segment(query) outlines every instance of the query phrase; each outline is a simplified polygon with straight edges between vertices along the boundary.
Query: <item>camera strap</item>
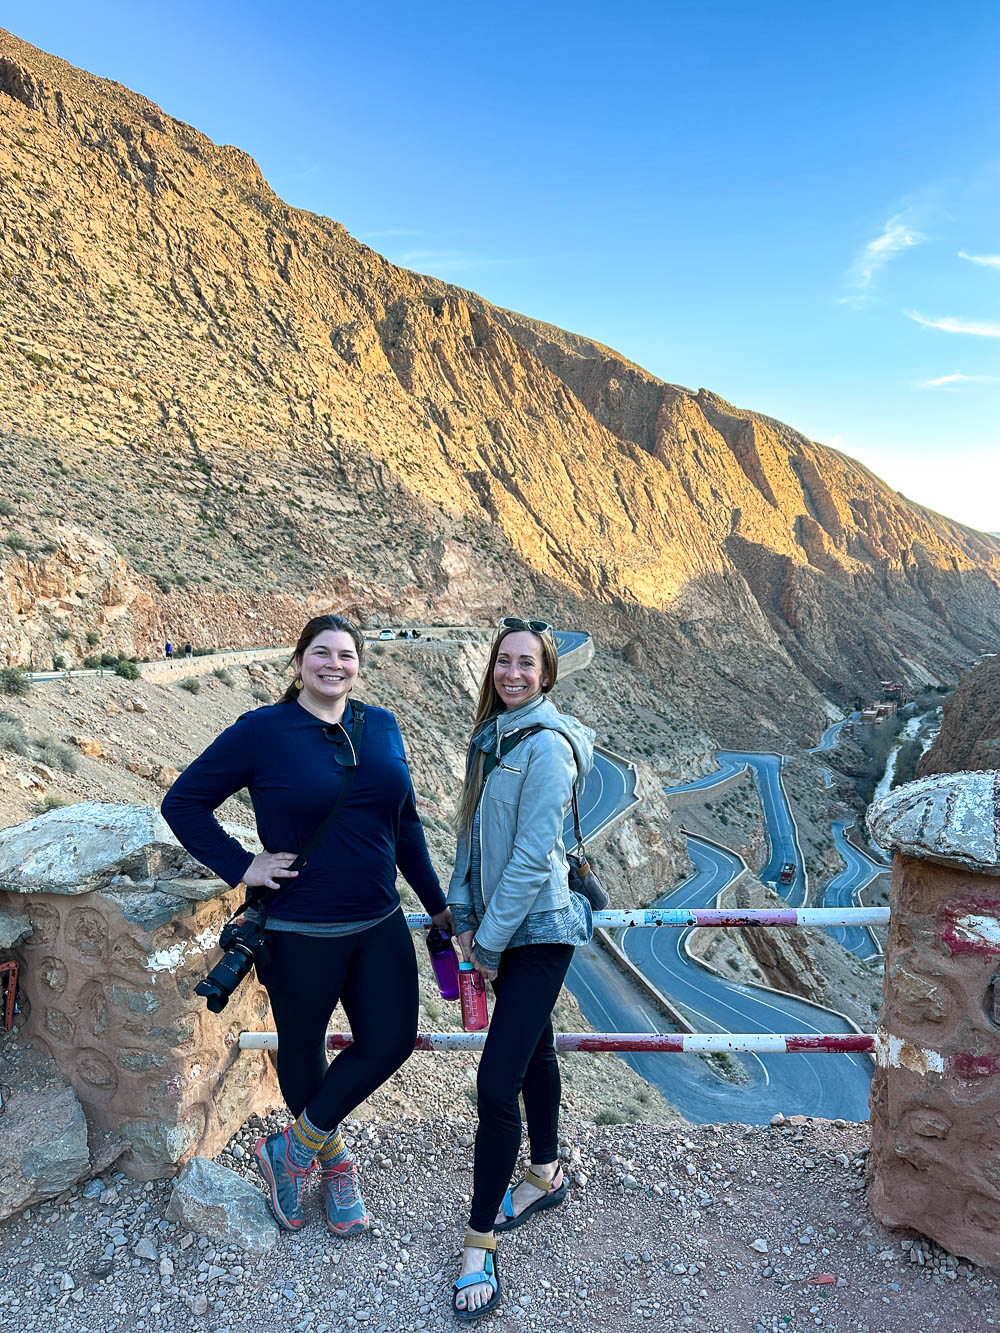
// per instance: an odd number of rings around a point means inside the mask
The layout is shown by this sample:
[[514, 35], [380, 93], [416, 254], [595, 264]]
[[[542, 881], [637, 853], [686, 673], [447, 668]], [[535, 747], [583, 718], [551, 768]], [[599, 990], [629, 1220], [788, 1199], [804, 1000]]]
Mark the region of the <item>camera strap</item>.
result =
[[[351, 700], [352, 716], [351, 741], [356, 761], [355, 765], [346, 770], [333, 806], [289, 867], [297, 872], [303, 868], [325, 838], [337, 820], [350, 792], [360, 762], [361, 744], [364, 727], [365, 705], [359, 701]], [[286, 886], [274, 891], [269, 891], [270, 897], [264, 901], [258, 888], [248, 889], [247, 897], [231, 919], [236, 919], [252, 906], [259, 912], [261, 926], [265, 924], [267, 911]]]
[[360, 746], [364, 727], [365, 705], [359, 701], [352, 701], [351, 705], [353, 714], [351, 740], [356, 761], [355, 765], [346, 770], [334, 805], [310, 839], [306, 846], [298, 855], [289, 868], [298, 871], [302, 869], [324, 839], [336, 821], [345, 803], [355, 777], [360, 759]]

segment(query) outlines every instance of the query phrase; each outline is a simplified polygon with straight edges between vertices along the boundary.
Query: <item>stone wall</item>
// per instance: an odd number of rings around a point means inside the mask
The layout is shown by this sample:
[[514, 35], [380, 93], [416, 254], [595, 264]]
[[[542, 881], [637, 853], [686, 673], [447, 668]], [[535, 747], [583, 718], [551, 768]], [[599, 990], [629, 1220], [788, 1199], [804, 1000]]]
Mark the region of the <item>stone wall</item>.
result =
[[[0, 911], [27, 919], [31, 932], [12, 950], [20, 963], [21, 1035], [51, 1055], [76, 1092], [92, 1126], [115, 1131], [131, 1144], [122, 1167], [140, 1180], [167, 1175], [192, 1155], [213, 1156], [249, 1114], [280, 1102], [271, 1062], [239, 1059], [238, 1032], [270, 1027], [267, 996], [251, 975], [219, 1016], [210, 1013], [194, 988], [220, 956], [216, 941], [222, 924], [238, 906], [242, 896], [218, 881], [179, 875], [187, 854], [165, 841], [140, 844], [146, 828], [158, 829], [159, 815], [136, 808], [90, 804], [55, 812], [0, 834], [0, 856], [21, 854], [20, 867], [0, 865]], [[72, 851], [77, 861], [77, 885], [64, 883]]]
[[881, 1029], [877, 1035], [877, 1066], [872, 1086], [871, 1208], [881, 1222], [912, 1227], [957, 1254], [994, 1268], [1000, 1264], [1000, 1008], [995, 1009], [992, 983], [1000, 968], [1000, 772], [939, 775], [900, 788], [874, 807], [868, 821], [879, 845], [895, 848]]
[[193, 990], [219, 955], [215, 944], [221, 924], [242, 900], [233, 890], [200, 902], [185, 893], [225, 887], [214, 881], [164, 881], [147, 893], [103, 891], [72, 897], [54, 894], [33, 894], [25, 906], [32, 933], [15, 951], [22, 968], [23, 1035], [47, 1050], [71, 1082], [91, 1123], [119, 1132], [132, 1145], [123, 1167], [140, 1180], [167, 1174], [192, 1155], [213, 1156], [252, 1111], [279, 1100], [269, 1061], [240, 1061], [237, 1043], [241, 1029], [269, 1027], [268, 1001], [261, 987], [248, 977], [222, 1014], [211, 1014]]

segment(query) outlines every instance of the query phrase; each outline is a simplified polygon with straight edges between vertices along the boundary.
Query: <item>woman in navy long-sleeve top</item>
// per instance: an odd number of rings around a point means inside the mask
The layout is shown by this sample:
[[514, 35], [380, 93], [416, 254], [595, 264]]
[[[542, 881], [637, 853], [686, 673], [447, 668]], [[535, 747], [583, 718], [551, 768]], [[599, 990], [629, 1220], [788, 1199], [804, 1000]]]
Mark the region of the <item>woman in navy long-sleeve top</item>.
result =
[[[279, 703], [243, 716], [182, 773], [163, 802], [163, 814], [183, 846], [228, 882], [277, 891], [266, 908], [270, 960], [257, 969], [269, 995], [279, 1040], [277, 1077], [295, 1121], [282, 1133], [259, 1140], [255, 1154], [277, 1221], [289, 1231], [304, 1225], [300, 1195], [306, 1174], [318, 1163], [324, 1184], [326, 1222], [342, 1236], [369, 1226], [355, 1167], [338, 1128], [342, 1119], [398, 1069], [414, 1047], [418, 1002], [415, 955], [395, 885], [397, 865], [437, 925], [451, 929], [451, 917], [429, 858], [398, 726], [390, 712], [366, 704], [358, 754], [352, 743], [354, 712], [349, 696], [361, 664], [364, 642], [361, 632], [343, 616], [327, 615], [309, 620], [295, 649], [296, 680]], [[255, 856], [221, 828], [213, 811], [242, 786], [249, 789], [264, 852]], [[342, 782], [353, 768], [351, 785], [336, 822], [299, 873], [289, 868], [335, 804]], [[328, 1065], [324, 1046], [327, 1027], [336, 1004], [342, 1001], [353, 1035], [353, 1043]]]

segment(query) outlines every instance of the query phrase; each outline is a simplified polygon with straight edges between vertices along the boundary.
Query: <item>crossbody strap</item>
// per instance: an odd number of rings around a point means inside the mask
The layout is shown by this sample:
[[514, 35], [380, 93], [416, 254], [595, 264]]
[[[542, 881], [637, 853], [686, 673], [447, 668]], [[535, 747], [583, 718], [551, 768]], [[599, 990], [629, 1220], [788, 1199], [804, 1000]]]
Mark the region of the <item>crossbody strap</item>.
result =
[[483, 777], [484, 781], [500, 763], [504, 757], [522, 741], [530, 736], [547, 729], [544, 725], [539, 724], [534, 726], [519, 730], [504, 738], [500, 743], [498, 753], [493, 751], [486, 752], [483, 767]]
[[575, 839], [577, 844], [577, 854], [582, 861], [587, 861], [581, 825], [578, 802], [577, 785], [575, 781], [572, 790], [572, 807]]
[[[351, 741], [357, 763], [346, 771], [333, 806], [310, 838], [306, 845], [288, 868], [297, 871], [303, 868], [335, 823], [347, 799], [360, 761], [361, 743], [364, 727], [365, 705], [359, 701], [352, 701], [353, 717], [351, 735]], [[248, 889], [245, 901], [237, 910], [233, 919], [240, 916], [255, 899], [260, 902], [259, 892], [255, 889]], [[284, 885], [276, 891], [272, 891], [266, 905], [259, 908], [261, 924], [266, 920], [266, 912], [288, 885]]]
[[[540, 724], [515, 732], [500, 743], [499, 752], [486, 752], [483, 768], [483, 781], [498, 766], [503, 758], [518, 744], [529, 736], [548, 729]], [[580, 820], [577, 788], [578, 781], [573, 783], [571, 800], [572, 806], [574, 831], [577, 847], [577, 853], [582, 861], [586, 861], [586, 853]], [[576, 758], [574, 750], [574, 763]]]
[[353, 716], [351, 738], [356, 762], [355, 766], [347, 769], [334, 804], [303, 850], [302, 850], [288, 869], [298, 871], [302, 869], [316, 850], [336, 821], [345, 803], [356, 775], [360, 753], [360, 745], [364, 727], [365, 705], [357, 701], [352, 701]]

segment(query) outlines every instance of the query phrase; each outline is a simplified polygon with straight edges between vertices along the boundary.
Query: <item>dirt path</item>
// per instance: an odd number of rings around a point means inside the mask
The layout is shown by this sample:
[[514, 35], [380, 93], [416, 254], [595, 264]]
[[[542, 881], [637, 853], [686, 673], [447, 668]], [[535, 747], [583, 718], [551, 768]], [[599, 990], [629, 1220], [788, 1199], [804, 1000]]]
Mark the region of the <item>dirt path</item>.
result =
[[[479, 1325], [492, 1333], [692, 1330], [697, 1333], [980, 1333], [996, 1324], [997, 1288], [992, 1278], [909, 1233], [890, 1234], [868, 1216], [863, 1197], [867, 1127], [812, 1120], [764, 1129], [737, 1125], [676, 1127], [568, 1125], [565, 1152], [574, 1186], [565, 1206], [500, 1239], [504, 1305]], [[286, 1236], [262, 1258], [216, 1247], [164, 1220], [171, 1182], [143, 1185], [108, 1175], [103, 1199], [85, 1200], [80, 1190], [8, 1223], [0, 1256], [0, 1325], [9, 1328], [119, 1333], [141, 1328], [239, 1333], [429, 1330], [457, 1328], [448, 1306], [470, 1186], [471, 1121], [438, 1120], [352, 1123], [366, 1196], [377, 1226], [368, 1237], [338, 1242], [323, 1228], [316, 1194], [306, 1201], [310, 1224], [300, 1236]], [[249, 1152], [264, 1123], [258, 1119], [242, 1129], [218, 1160], [249, 1176]]]

